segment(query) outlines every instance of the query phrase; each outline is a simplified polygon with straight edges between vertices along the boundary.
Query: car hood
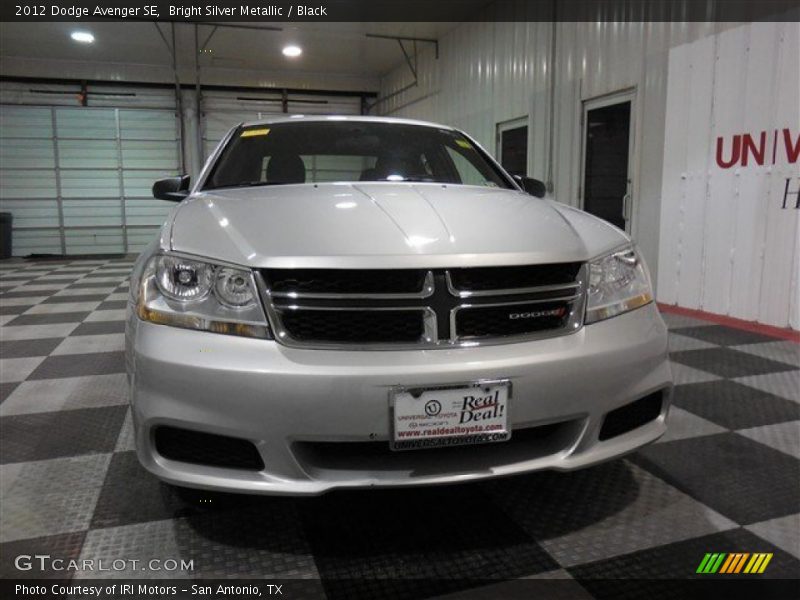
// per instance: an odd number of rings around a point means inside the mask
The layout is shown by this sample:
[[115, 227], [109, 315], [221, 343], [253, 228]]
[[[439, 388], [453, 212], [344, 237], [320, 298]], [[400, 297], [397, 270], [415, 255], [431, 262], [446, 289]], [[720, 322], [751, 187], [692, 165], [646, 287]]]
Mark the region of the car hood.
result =
[[402, 268], [510, 265], [550, 262], [585, 261], [626, 241], [622, 232], [587, 214], [513, 190], [459, 185], [391, 183], [380, 182], [288, 185], [219, 190], [194, 194], [176, 209], [169, 227], [168, 243], [172, 250], [253, 267], [302, 268]]

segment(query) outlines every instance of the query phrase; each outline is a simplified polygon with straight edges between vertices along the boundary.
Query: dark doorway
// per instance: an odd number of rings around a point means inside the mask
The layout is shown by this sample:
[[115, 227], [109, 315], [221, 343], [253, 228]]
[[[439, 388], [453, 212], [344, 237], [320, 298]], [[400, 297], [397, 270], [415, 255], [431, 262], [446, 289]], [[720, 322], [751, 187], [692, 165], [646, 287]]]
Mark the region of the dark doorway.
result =
[[619, 103], [586, 110], [586, 129], [584, 173], [584, 210], [601, 218], [624, 230], [626, 226], [626, 199], [629, 183], [630, 121], [631, 115], [631, 101]]
[[506, 171], [512, 175], [527, 176], [528, 146], [528, 127], [525, 126], [506, 129], [501, 129], [500, 134], [500, 150], [501, 164]]

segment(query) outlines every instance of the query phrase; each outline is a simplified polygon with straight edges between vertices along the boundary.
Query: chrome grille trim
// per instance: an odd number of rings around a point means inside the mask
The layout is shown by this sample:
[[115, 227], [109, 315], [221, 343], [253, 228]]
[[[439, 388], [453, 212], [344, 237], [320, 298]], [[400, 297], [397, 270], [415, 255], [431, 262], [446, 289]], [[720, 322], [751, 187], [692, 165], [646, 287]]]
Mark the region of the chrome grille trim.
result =
[[[588, 268], [585, 263], [579, 270], [573, 283], [504, 290], [473, 292], [452, 288], [448, 270], [443, 270], [447, 295], [453, 298], [453, 304], [445, 317], [449, 322], [450, 336], [439, 338], [437, 313], [431, 306], [419, 305], [413, 306], [399, 302], [393, 305], [392, 300], [413, 300], [421, 302], [435, 295], [436, 287], [433, 269], [426, 272], [424, 289], [418, 295], [392, 294], [307, 294], [291, 296], [286, 293], [271, 293], [262, 272], [255, 271], [255, 281], [275, 340], [288, 347], [307, 349], [336, 350], [386, 350], [437, 349], [497, 345], [546, 339], [575, 333], [583, 326], [588, 280]], [[380, 342], [358, 343], [319, 341], [308, 342], [294, 339], [283, 325], [281, 313], [288, 310], [372, 311], [423, 311], [424, 337], [418, 342]], [[525, 334], [472, 337], [459, 337], [456, 330], [456, 318], [458, 311], [471, 308], [526, 305], [565, 301], [568, 312], [564, 326]], [[287, 302], [294, 300], [343, 301], [335, 306]], [[351, 301], [375, 300], [385, 303], [380, 306], [365, 306], [361, 304], [347, 304]], [[543, 294], [546, 296], [527, 299], [518, 298], [524, 294]], [[499, 297], [497, 302], [482, 301], [491, 297]], [[500, 300], [504, 296], [509, 296], [508, 301]]]
[[515, 295], [538, 293], [542, 293], [568, 291], [578, 292], [580, 288], [580, 284], [576, 282], [572, 283], [526, 287], [506, 289], [478, 290], [471, 290], [456, 288], [453, 283], [449, 269], [445, 274], [448, 290], [451, 294], [460, 298]]

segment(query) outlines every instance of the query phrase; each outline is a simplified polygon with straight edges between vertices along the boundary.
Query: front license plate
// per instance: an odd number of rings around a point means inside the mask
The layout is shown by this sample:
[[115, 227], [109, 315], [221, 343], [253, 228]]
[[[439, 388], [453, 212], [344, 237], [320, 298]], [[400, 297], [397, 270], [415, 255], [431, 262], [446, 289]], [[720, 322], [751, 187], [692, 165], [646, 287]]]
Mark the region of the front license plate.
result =
[[410, 389], [394, 389], [390, 395], [392, 414], [393, 433], [390, 444], [393, 450], [408, 450], [460, 445], [489, 443], [507, 441], [512, 436], [508, 426], [508, 415], [510, 395], [510, 383], [506, 381], [490, 381], [453, 386]]

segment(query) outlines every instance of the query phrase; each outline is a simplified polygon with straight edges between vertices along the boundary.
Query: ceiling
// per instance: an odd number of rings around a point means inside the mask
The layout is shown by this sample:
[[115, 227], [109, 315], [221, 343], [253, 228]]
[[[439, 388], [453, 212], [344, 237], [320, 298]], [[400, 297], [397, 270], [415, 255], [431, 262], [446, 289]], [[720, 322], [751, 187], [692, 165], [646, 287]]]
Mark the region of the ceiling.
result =
[[[373, 34], [438, 39], [458, 24], [454, 22], [442, 23], [294, 23], [283, 25], [280, 31], [266, 29], [271, 23], [240, 23], [248, 28], [220, 26], [215, 30], [209, 24], [175, 23], [178, 64], [183, 72], [194, 68], [194, 38], [196, 26], [200, 46], [212, 34], [205, 51], [199, 55], [201, 68], [210, 72], [214, 69], [239, 69], [253, 71], [290, 71], [294, 76], [318, 73], [376, 78], [384, 75], [404, 62], [402, 51], [395, 40], [368, 38], [366, 34]], [[16, 59], [25, 59], [25, 65], [49, 65], [58, 62], [130, 65], [169, 67], [173, 59], [153, 22], [88, 22], [0, 23], [0, 60], [10, 64]], [[90, 32], [96, 37], [93, 44], [83, 45], [70, 40], [70, 34], [77, 30]], [[302, 57], [288, 60], [280, 50], [289, 43], [303, 47]], [[171, 23], [160, 23], [160, 27], [167, 40], [171, 40]], [[428, 44], [418, 44], [420, 51]], [[36, 72], [26, 74], [35, 77]]]

